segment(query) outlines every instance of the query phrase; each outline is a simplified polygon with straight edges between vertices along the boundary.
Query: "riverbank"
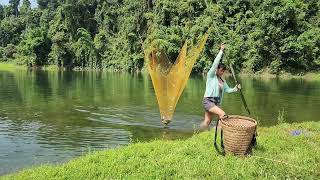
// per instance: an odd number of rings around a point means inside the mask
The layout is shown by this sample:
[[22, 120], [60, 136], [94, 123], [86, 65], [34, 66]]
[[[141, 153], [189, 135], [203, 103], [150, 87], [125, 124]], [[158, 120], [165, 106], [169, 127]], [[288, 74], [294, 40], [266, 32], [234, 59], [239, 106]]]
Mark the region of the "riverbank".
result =
[[279, 78], [282, 79], [296, 79], [315, 80], [320, 80], [320, 72], [312, 71], [314, 72], [304, 72], [294, 73], [286, 72], [284, 71], [276, 75], [277, 74], [272, 74], [267, 71], [269, 70], [265, 70], [263, 71], [254, 73], [242, 72], [239, 73], [239, 76], [244, 77], [251, 77], [269, 79]]
[[[265, 78], [270, 79], [274, 78], [287, 79], [298, 78], [308, 80], [320, 80], [320, 72], [302, 72], [293, 74], [288, 72], [282, 72], [277, 75], [270, 73], [266, 70], [260, 72], [254, 73], [243, 72], [239, 73], [239, 76], [244, 77], [245, 77]], [[16, 69], [27, 69], [28, 67], [26, 66], [16, 65], [12, 63], [6, 63], [0, 62], [0, 70], [5, 71], [13, 71]], [[104, 69], [104, 70], [99, 69], [95, 69], [75, 67], [74, 69], [73, 67], [73, 71], [102, 71], [115, 72], [119, 72], [119, 70]], [[57, 66], [53, 65], [48, 65], [35, 68], [36, 69], [38, 69], [48, 71], [67, 70], [64, 68], [58, 68]], [[138, 72], [147, 73], [147, 68], [144, 68]], [[227, 72], [225, 76], [231, 76], [231, 74]]]
[[[0, 71], [11, 71], [11, 72], [18, 68], [21, 68], [21, 67], [14, 64], [10, 63], [0, 63]], [[22, 67], [24, 69], [26, 69], [26, 67]]]
[[191, 138], [186, 140], [178, 140], [172, 141], [158, 140], [148, 143], [138, 143], [127, 146], [105, 151], [96, 152], [92, 152], [85, 156], [72, 160], [67, 163], [59, 165], [44, 165], [40, 167], [24, 170], [15, 174], [5, 176], [0, 179], [173, 179], [220, 179], [224, 178], [229, 179], [285, 179], [289, 178], [308, 179], [318, 179], [320, 176], [320, 155], [318, 151], [320, 148], [320, 122], [307, 122], [305, 123], [283, 124], [268, 128], [259, 128], [258, 145], [254, 152], [253, 156], [245, 158], [230, 156], [223, 157], [217, 154], [213, 147], [212, 143], [214, 131], [205, 132], [196, 134]]

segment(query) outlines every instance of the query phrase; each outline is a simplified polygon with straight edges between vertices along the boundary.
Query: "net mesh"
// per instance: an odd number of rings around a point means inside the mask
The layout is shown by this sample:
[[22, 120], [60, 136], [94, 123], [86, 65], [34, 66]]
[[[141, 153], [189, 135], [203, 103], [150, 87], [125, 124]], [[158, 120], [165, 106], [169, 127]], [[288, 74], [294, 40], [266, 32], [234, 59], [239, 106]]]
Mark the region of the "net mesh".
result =
[[145, 51], [145, 58], [148, 63], [148, 70], [151, 77], [158, 103], [161, 116], [161, 119], [164, 124], [168, 124], [171, 120], [176, 107], [178, 101], [185, 87], [193, 66], [196, 60], [199, 56], [205, 44], [209, 34], [206, 33], [199, 42], [197, 46], [192, 46], [188, 48], [187, 42], [184, 43], [175, 62], [171, 63], [164, 51], [160, 51], [155, 48], [150, 51], [149, 53]]

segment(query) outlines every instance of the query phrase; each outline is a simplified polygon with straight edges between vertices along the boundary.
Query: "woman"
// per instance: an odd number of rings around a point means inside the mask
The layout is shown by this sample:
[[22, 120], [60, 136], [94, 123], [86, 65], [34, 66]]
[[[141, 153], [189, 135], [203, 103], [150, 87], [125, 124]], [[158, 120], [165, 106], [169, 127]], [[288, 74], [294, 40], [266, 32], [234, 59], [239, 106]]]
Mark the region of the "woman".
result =
[[236, 85], [234, 88], [230, 88], [227, 83], [222, 77], [227, 67], [223, 64], [219, 62], [223, 54], [223, 51], [225, 47], [223, 43], [222, 43], [220, 47], [220, 50], [214, 61], [212, 66], [207, 74], [206, 88], [203, 100], [203, 106], [205, 110], [204, 120], [201, 124], [200, 127], [205, 129], [208, 128], [212, 120], [213, 114], [217, 115], [220, 119], [225, 115], [226, 115], [224, 111], [219, 107], [222, 101], [224, 92], [225, 92], [229, 93], [239, 91], [237, 90], [241, 88], [240, 84]]

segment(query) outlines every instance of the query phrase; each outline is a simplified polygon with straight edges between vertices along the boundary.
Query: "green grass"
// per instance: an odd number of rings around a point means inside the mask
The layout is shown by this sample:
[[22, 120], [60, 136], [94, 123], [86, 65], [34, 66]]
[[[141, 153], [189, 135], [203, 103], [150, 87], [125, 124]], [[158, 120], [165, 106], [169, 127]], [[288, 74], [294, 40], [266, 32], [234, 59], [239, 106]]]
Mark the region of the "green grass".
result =
[[[320, 179], [320, 155], [319, 151], [320, 147], [320, 122], [309, 122], [299, 124], [281, 124], [277, 126], [269, 128], [259, 128], [258, 145], [254, 152], [253, 156], [249, 157], [222, 156], [217, 154], [214, 149], [212, 143], [214, 133], [211, 131], [198, 134], [187, 140], [178, 140], [172, 141], [158, 140], [148, 143], [139, 143], [115, 149], [90, 153], [86, 156], [75, 159], [67, 163], [55, 166], [53, 165], [46, 165], [36, 168], [24, 170], [15, 174], [2, 177], [2, 179], [112, 179], [257, 179], [292, 179], [296, 178], [301, 179]], [[291, 130], [302, 130], [303, 134], [296, 136], [291, 134]]]
[[10, 63], [0, 62], [0, 71], [6, 71], [13, 72], [18, 69], [27, 69], [27, 67], [22, 65], [17, 65], [13, 63]]
[[309, 81], [316, 80], [320, 80], [320, 72], [318, 71], [308, 72], [292, 73], [283, 71], [277, 75], [275, 74], [271, 74], [267, 69], [263, 69], [263, 70], [254, 73], [250, 72], [243, 71], [239, 73], [239, 76], [244, 77], [254, 77], [266, 79], [272, 79], [276, 78], [285, 79], [298, 79], [311, 80]]
[[6, 63], [0, 63], [0, 71], [14, 71], [15, 69], [15, 65], [14, 64]]
[[304, 78], [308, 80], [320, 80], [320, 73], [308, 73], [304, 75]]

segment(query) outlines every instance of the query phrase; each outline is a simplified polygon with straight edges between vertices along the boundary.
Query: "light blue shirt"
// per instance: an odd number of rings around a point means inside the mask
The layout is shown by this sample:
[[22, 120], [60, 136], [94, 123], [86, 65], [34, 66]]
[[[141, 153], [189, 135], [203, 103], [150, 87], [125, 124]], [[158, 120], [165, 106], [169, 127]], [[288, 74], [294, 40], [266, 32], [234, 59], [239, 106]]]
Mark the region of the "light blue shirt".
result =
[[[217, 68], [220, 62], [223, 52], [224, 51], [220, 50], [213, 63], [211, 68], [210, 69], [207, 74], [206, 87], [204, 97], [219, 97], [219, 85], [218, 78], [216, 74]], [[220, 103], [222, 103], [223, 96], [224, 92], [230, 93], [232, 92], [236, 92], [237, 90], [237, 88], [236, 87], [232, 88], [230, 88], [225, 80], [223, 79], [224, 82], [222, 91], [220, 99]]]

